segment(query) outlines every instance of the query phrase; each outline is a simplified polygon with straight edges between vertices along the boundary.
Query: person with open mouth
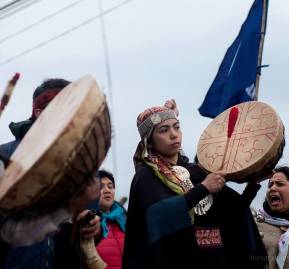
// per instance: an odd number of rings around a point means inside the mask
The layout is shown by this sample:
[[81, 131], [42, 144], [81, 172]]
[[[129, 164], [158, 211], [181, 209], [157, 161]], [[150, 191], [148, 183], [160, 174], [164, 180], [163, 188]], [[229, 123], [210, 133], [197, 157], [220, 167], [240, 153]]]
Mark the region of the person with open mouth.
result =
[[288, 253], [289, 237], [289, 229], [288, 231], [289, 223], [289, 167], [283, 166], [275, 169], [272, 176], [269, 180], [265, 200], [263, 204], [263, 209], [259, 210], [259, 213], [257, 217], [259, 231], [263, 237], [263, 241], [267, 250], [269, 262], [269, 269], [282, 269], [289, 268], [289, 257]]

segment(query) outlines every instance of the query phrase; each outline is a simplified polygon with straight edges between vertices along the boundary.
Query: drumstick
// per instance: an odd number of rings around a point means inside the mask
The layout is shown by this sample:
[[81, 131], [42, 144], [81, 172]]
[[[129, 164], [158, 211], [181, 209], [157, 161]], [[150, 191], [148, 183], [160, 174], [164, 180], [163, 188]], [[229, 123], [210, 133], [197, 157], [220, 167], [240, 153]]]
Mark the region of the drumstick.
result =
[[20, 76], [20, 74], [18, 73], [16, 73], [11, 80], [10, 79], [6, 87], [3, 95], [1, 99], [0, 108], [0, 118], [1, 116], [1, 115], [9, 101], [16, 84]]
[[222, 160], [221, 165], [219, 169], [220, 170], [222, 170], [224, 165], [225, 160], [227, 153], [228, 147], [230, 140], [231, 137], [234, 131], [235, 127], [238, 117], [239, 111], [237, 107], [232, 107], [229, 113], [228, 127], [227, 132], [227, 139], [224, 154]]

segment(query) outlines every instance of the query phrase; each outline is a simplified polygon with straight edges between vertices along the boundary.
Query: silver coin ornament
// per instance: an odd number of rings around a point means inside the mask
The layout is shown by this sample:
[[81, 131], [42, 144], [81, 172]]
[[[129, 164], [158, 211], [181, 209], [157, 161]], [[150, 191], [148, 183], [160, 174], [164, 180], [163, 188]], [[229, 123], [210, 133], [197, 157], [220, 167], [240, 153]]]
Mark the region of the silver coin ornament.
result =
[[[181, 166], [172, 166], [173, 170], [174, 170], [178, 177], [181, 181], [180, 183], [183, 188], [184, 188], [186, 192], [193, 188], [194, 186], [190, 179], [190, 175], [189, 171], [185, 168]], [[194, 208], [194, 212], [198, 215], [205, 215], [213, 205], [213, 198], [212, 194], [209, 194], [201, 200], [198, 203]]]

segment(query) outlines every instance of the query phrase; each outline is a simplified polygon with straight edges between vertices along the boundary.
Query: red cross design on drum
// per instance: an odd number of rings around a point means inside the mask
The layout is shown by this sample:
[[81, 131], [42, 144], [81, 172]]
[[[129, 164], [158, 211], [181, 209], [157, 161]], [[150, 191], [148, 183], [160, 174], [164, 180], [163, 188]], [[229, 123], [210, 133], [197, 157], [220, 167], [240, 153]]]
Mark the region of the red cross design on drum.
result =
[[[282, 154], [284, 143], [284, 128], [281, 120], [273, 108], [262, 102], [253, 101], [242, 103], [236, 106], [239, 110], [239, 114], [234, 131], [228, 145], [228, 149], [224, 159], [223, 171], [227, 174], [226, 179], [232, 180], [240, 183], [248, 180], [251, 173], [257, 173], [260, 175], [265, 168], [274, 167]], [[199, 140], [197, 152], [199, 163], [203, 168], [210, 172], [219, 171], [223, 157], [227, 140], [227, 134], [228, 118], [230, 109], [227, 109], [213, 120], [207, 127], [202, 134]]]

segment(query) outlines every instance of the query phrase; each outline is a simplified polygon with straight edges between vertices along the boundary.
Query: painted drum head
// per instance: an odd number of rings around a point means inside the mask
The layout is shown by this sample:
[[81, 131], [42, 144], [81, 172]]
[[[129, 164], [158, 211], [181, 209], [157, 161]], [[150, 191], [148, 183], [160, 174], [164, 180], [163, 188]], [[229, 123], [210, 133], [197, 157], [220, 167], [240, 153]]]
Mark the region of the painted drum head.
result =
[[262, 102], [253, 101], [239, 104], [235, 106], [238, 110], [238, 116], [233, 133], [229, 140], [227, 136], [229, 115], [231, 107], [216, 117], [207, 127], [202, 134], [199, 140], [197, 150], [197, 155], [200, 166], [209, 172], [214, 172], [221, 169], [227, 174], [226, 179], [240, 183], [253, 180], [257, 180], [273, 169], [279, 160], [282, 154], [284, 146], [284, 128], [281, 120], [274, 109], [270, 106]]

